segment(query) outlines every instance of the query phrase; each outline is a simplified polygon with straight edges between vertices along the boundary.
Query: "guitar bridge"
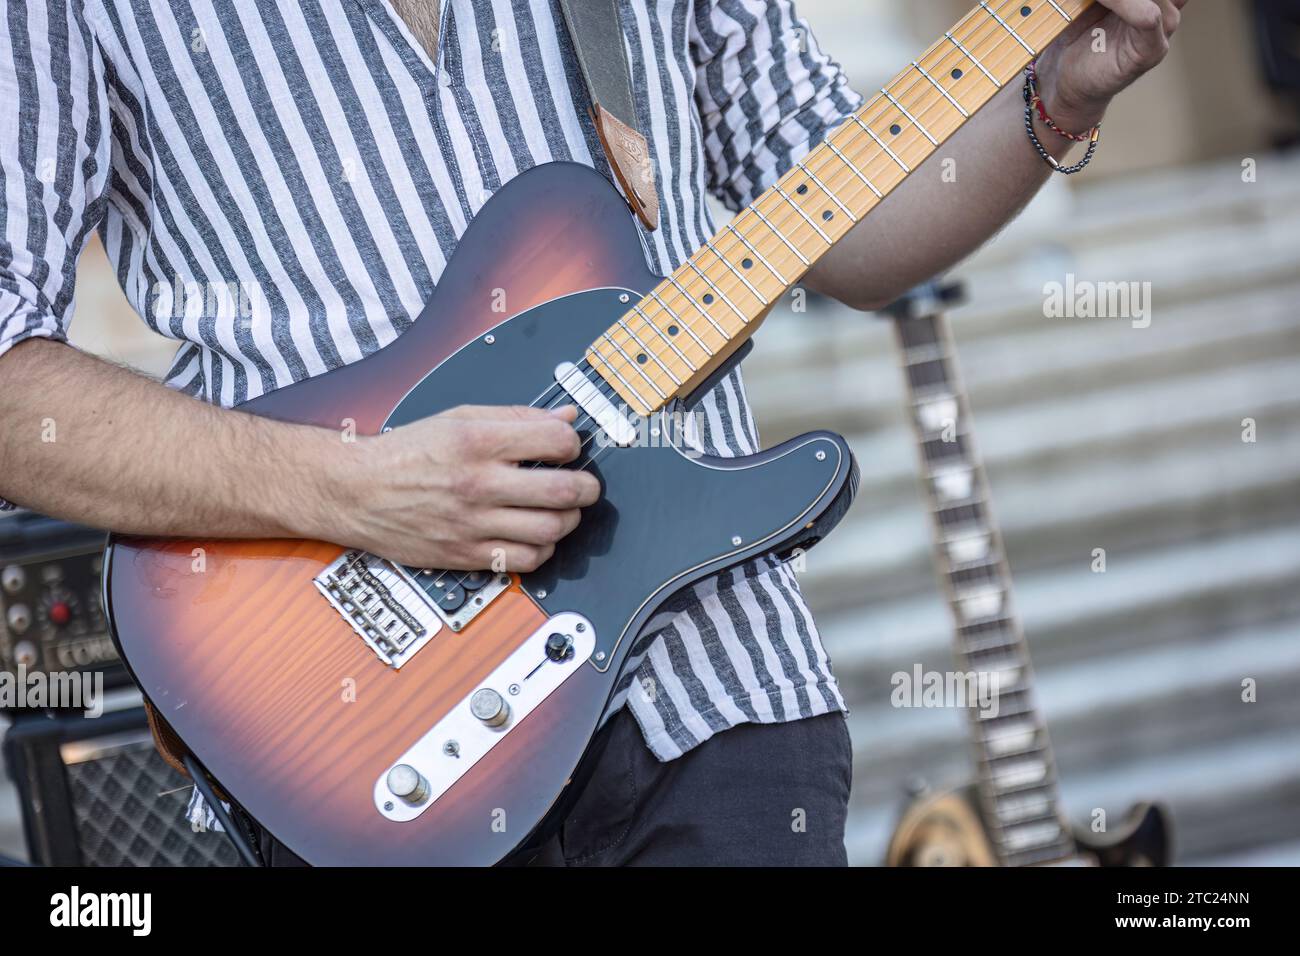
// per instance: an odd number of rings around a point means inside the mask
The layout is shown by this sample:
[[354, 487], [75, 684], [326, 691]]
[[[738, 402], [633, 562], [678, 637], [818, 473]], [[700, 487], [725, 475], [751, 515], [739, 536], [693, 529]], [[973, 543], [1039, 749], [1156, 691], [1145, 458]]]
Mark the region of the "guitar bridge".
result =
[[366, 552], [350, 550], [343, 553], [316, 576], [312, 583], [384, 663], [398, 670], [445, 626], [457, 632], [511, 583], [507, 575], [478, 572], [421, 571], [419, 579], [400, 565]]

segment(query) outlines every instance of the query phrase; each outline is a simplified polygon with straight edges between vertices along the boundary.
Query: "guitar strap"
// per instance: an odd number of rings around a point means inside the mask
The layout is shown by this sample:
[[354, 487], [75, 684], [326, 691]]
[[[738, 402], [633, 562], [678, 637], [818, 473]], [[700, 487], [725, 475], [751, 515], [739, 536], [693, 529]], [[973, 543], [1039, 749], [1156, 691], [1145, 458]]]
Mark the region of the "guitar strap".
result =
[[640, 132], [637, 123], [630, 68], [627, 58], [618, 10], [619, 0], [559, 0], [563, 15], [575, 48], [592, 104], [592, 118], [605, 153], [616, 178], [638, 219], [650, 230], [658, 228], [659, 202], [655, 181], [655, 171], [645, 136]]

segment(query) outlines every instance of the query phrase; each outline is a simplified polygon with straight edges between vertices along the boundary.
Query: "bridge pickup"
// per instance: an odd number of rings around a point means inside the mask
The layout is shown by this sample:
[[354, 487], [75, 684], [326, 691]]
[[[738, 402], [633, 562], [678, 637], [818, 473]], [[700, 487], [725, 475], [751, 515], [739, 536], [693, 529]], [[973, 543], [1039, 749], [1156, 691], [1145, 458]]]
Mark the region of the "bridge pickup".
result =
[[561, 387], [574, 401], [602, 430], [612, 443], [620, 447], [628, 447], [635, 443], [638, 435], [637, 429], [583, 373], [577, 366], [568, 361], [555, 367], [554, 376]]

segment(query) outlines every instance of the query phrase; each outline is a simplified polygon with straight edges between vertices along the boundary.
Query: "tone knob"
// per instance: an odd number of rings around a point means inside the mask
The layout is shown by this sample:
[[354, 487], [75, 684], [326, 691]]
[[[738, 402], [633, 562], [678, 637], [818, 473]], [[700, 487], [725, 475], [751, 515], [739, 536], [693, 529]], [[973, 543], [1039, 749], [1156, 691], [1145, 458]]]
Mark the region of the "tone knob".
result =
[[31, 624], [31, 613], [25, 604], [14, 604], [9, 609], [7, 615], [7, 622], [10, 629], [16, 634], [24, 634]]
[[427, 780], [411, 766], [406, 764], [399, 764], [389, 771], [386, 781], [389, 791], [395, 796], [410, 804], [419, 804], [428, 796], [429, 788]]
[[7, 592], [12, 594], [20, 592], [25, 584], [25, 571], [20, 565], [9, 565], [0, 570], [0, 586]]
[[470, 706], [471, 711], [474, 716], [488, 726], [495, 727], [502, 726], [509, 719], [510, 713], [509, 705], [501, 694], [491, 688], [482, 688], [471, 697]]

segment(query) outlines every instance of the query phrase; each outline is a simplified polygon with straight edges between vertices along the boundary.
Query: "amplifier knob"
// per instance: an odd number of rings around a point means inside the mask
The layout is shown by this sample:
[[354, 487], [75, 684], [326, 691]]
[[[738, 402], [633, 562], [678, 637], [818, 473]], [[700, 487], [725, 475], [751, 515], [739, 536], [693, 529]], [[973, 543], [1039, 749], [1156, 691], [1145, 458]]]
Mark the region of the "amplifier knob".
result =
[[412, 767], [406, 764], [399, 764], [389, 771], [386, 782], [389, 790], [397, 797], [410, 804], [420, 804], [428, 795], [429, 789], [427, 780]]
[[10, 629], [16, 634], [25, 633], [31, 624], [31, 613], [25, 604], [14, 604], [9, 609], [7, 615], [7, 622]]
[[489, 727], [500, 727], [509, 719], [510, 709], [508, 704], [501, 694], [491, 688], [482, 688], [471, 697], [470, 704], [471, 713]]
[[19, 641], [14, 645], [13, 654], [15, 663], [24, 667], [30, 668], [36, 665], [38, 661], [38, 654], [36, 645], [29, 641]]
[[0, 570], [0, 586], [7, 592], [13, 594], [22, 590], [25, 584], [25, 571], [20, 565], [9, 565]]

